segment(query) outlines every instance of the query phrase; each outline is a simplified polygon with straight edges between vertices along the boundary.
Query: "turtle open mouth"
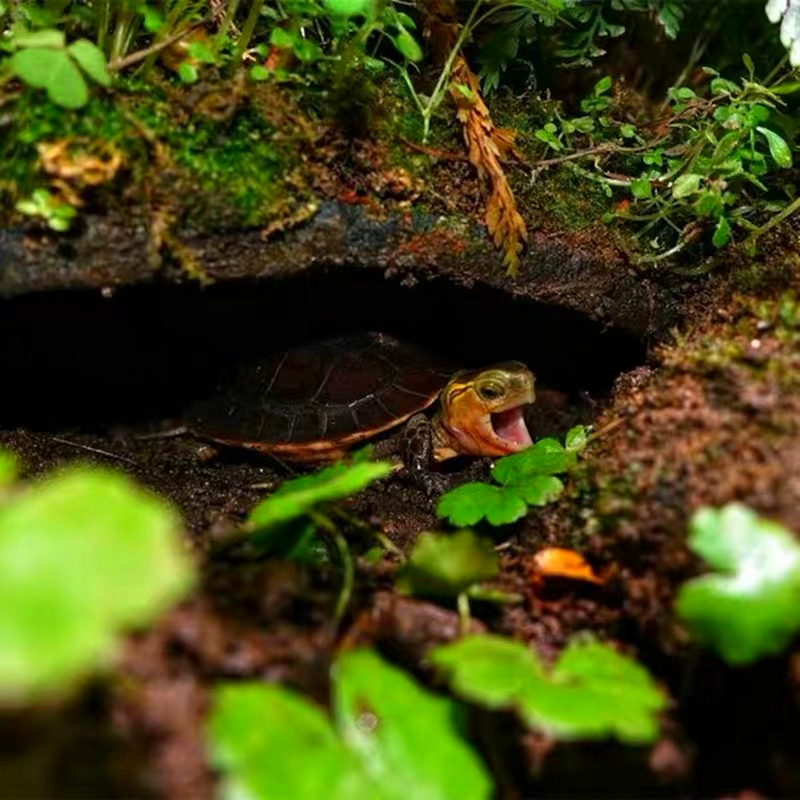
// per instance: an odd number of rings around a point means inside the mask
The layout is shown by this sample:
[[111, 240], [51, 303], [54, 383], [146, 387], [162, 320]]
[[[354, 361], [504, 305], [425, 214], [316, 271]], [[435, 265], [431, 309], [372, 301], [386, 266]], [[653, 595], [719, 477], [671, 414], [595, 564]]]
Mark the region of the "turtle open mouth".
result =
[[521, 450], [532, 445], [532, 440], [526, 425], [523, 414], [524, 404], [498, 412], [491, 413], [490, 417], [493, 430], [496, 436], [509, 444], [512, 452]]

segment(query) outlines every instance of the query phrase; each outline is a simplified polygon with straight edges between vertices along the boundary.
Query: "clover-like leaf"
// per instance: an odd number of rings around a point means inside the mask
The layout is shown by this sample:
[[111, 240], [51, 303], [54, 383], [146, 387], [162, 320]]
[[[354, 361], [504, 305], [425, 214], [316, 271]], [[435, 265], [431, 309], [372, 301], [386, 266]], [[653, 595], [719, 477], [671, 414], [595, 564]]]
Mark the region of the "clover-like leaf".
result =
[[0, 507], [0, 605], [4, 610], [0, 618], [0, 695], [10, 699], [27, 698], [65, 687], [85, 673], [104, 664], [113, 653], [118, 633], [149, 621], [187, 590], [193, 579], [193, 570], [180, 542], [178, 517], [164, 502], [141, 490], [126, 478], [110, 472], [82, 469], [65, 473], [4, 499]]
[[349, 651], [341, 656], [334, 671], [334, 713], [340, 733], [351, 749], [359, 756], [365, 772], [381, 787], [381, 795], [389, 800], [456, 798], [460, 800], [478, 800], [492, 796], [491, 781], [481, 760], [463, 738], [457, 706], [451, 699], [432, 694], [399, 668], [389, 664], [370, 650]]
[[792, 534], [777, 523], [762, 519], [746, 506], [734, 503], [720, 509], [700, 508], [690, 522], [689, 546], [717, 571], [694, 579], [682, 586], [677, 601], [677, 612], [696, 637], [712, 646], [731, 664], [746, 664], [766, 655], [780, 652], [800, 630], [800, 547]]
[[533, 475], [521, 482], [507, 485], [504, 489], [517, 493], [530, 506], [543, 506], [555, 501], [560, 497], [564, 489], [564, 484], [558, 477], [547, 475]]
[[254, 528], [263, 528], [289, 521], [306, 513], [319, 503], [329, 502], [345, 498], [365, 488], [371, 483], [390, 474], [394, 468], [387, 462], [362, 462], [358, 463], [337, 463], [316, 473], [285, 482], [281, 487], [255, 507], [248, 516], [248, 524]]
[[552, 438], [546, 438], [538, 441], [531, 447], [521, 452], [501, 458], [495, 463], [492, 475], [495, 480], [502, 484], [518, 484], [535, 475], [552, 475], [567, 472], [575, 463], [575, 452], [566, 449], [560, 442]]
[[473, 525], [484, 519], [494, 526], [511, 523], [526, 515], [527, 507], [525, 500], [514, 488], [494, 486], [484, 483], [474, 482], [460, 486], [443, 495], [438, 502], [436, 512], [439, 517], [446, 518], [453, 524], [460, 527]]
[[613, 736], [625, 742], [638, 743], [653, 741], [658, 735], [657, 714], [665, 707], [666, 698], [644, 668], [605, 645], [592, 640], [574, 640], [568, 645], [555, 665], [549, 672], [544, 669], [538, 657], [525, 645], [498, 637], [474, 635], [438, 648], [430, 656], [431, 663], [448, 677], [451, 687], [459, 696], [489, 708], [513, 708], [530, 727], [561, 739], [589, 738], [598, 739]]
[[97, 83], [105, 87], [111, 86], [111, 77], [107, 69], [104, 53], [94, 44], [86, 39], [80, 39], [69, 45], [67, 49], [72, 57], [89, 77]]
[[423, 596], [456, 596], [479, 582], [493, 578], [498, 572], [498, 559], [491, 542], [476, 535], [473, 531], [467, 529], [451, 534], [422, 533], [419, 537], [408, 561], [399, 574], [396, 585], [400, 591]]

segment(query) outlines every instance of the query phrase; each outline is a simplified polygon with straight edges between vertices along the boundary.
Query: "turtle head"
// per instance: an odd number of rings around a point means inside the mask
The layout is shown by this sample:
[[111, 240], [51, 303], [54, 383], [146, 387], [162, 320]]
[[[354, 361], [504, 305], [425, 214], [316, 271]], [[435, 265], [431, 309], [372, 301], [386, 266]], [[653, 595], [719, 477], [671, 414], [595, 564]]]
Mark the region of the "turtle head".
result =
[[453, 376], [441, 393], [439, 421], [448, 444], [442, 451], [440, 458], [455, 455], [500, 456], [520, 451], [531, 445], [532, 441], [523, 417], [523, 407], [535, 401], [534, 376], [526, 366], [519, 362], [505, 362], [482, 370], [458, 372]]

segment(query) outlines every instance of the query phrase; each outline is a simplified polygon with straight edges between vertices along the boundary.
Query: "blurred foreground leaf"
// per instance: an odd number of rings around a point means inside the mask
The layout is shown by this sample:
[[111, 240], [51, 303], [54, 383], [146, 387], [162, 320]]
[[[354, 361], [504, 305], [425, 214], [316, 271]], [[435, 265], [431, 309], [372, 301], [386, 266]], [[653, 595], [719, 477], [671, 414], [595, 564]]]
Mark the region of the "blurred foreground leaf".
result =
[[478, 583], [494, 577], [498, 570], [498, 559], [491, 542], [478, 536], [470, 530], [461, 530], [453, 534], [421, 533], [408, 561], [399, 574], [396, 584], [398, 590], [420, 596], [456, 596]]
[[111, 657], [118, 633], [151, 620], [190, 587], [194, 571], [181, 547], [178, 518], [166, 504], [140, 489], [123, 476], [110, 472], [84, 468], [71, 470], [9, 497], [0, 504], [0, 669], [0, 696], [14, 701], [64, 687]]
[[712, 646], [731, 664], [743, 664], [783, 650], [800, 629], [800, 546], [793, 535], [779, 524], [759, 518], [755, 512], [740, 504], [730, 504], [721, 509], [701, 508], [695, 513], [690, 523], [689, 547], [718, 571], [689, 581], [681, 588], [677, 601], [678, 613], [696, 637]]
[[428, 692], [403, 671], [391, 665], [372, 652], [363, 650], [345, 653], [335, 665], [333, 688], [334, 723], [310, 702], [286, 688], [259, 684], [231, 684], [217, 690], [209, 725], [210, 748], [213, 763], [225, 773], [223, 782], [225, 798], [257, 798], [261, 800], [304, 800], [364, 798], [370, 800], [450, 800], [481, 800], [491, 795], [491, 783], [483, 763], [460, 734], [455, 702]]
[[363, 462], [349, 463], [342, 462], [333, 465], [311, 475], [303, 476], [283, 483], [276, 491], [252, 509], [248, 517], [248, 523], [254, 528], [265, 528], [283, 523], [305, 514], [317, 504], [343, 499], [365, 488], [371, 483], [390, 474], [393, 468], [391, 464], [384, 462]]
[[624, 742], [641, 743], [653, 741], [658, 735], [657, 713], [665, 707], [666, 699], [644, 668], [605, 645], [591, 640], [585, 641], [575, 640], [568, 645], [553, 668], [547, 672], [535, 653], [523, 644], [499, 637], [474, 635], [435, 649], [430, 657], [431, 663], [447, 676], [454, 692], [465, 699], [488, 708], [513, 708], [530, 727], [561, 739], [616, 737]]

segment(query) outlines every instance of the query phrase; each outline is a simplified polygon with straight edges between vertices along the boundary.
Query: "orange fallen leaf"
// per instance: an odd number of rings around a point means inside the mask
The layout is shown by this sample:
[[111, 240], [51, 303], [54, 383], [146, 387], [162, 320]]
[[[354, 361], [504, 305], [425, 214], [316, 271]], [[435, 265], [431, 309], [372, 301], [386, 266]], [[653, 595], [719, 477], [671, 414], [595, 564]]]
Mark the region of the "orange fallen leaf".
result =
[[575, 551], [565, 548], [549, 547], [539, 551], [531, 558], [529, 567], [532, 581], [537, 582], [549, 578], [564, 578], [592, 583], [596, 585], [601, 585], [603, 581], [581, 555]]

